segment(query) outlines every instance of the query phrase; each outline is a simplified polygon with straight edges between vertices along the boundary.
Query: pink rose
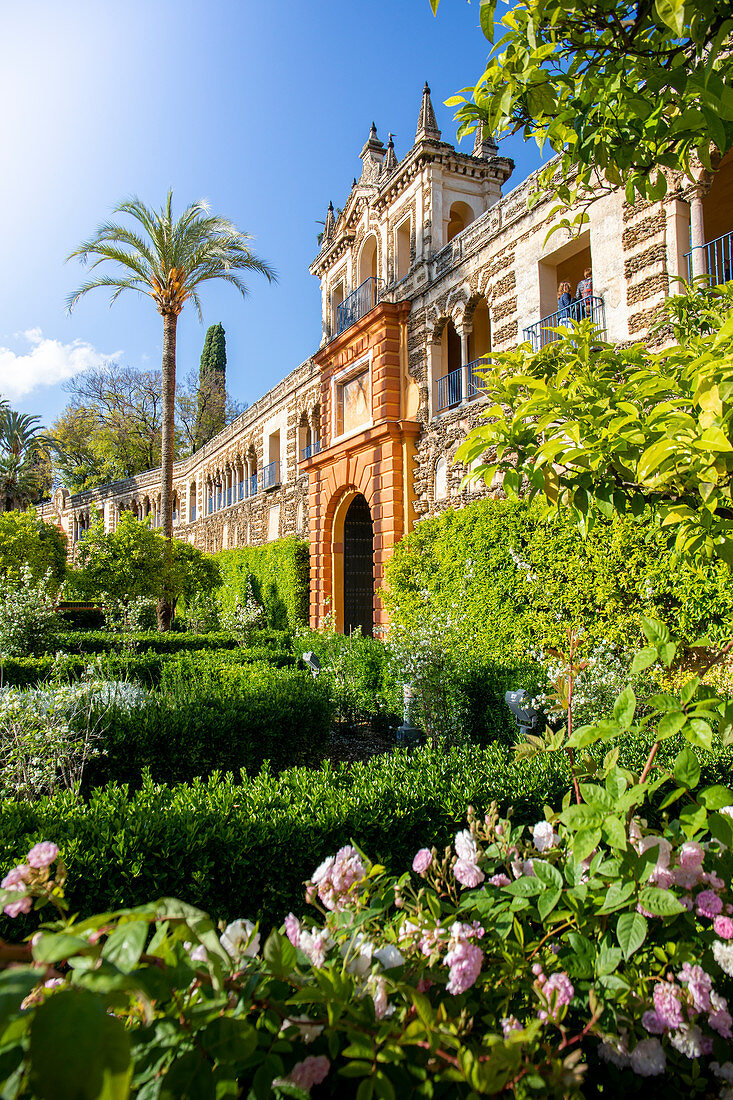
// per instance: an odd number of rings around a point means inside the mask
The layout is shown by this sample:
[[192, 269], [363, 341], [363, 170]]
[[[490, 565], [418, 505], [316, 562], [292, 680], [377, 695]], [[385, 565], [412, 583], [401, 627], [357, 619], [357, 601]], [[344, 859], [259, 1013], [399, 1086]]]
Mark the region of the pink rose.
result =
[[58, 857], [59, 849], [55, 843], [48, 841], [41, 841], [34, 846], [29, 852], [26, 858], [29, 865], [37, 869], [42, 869], [48, 867]]
[[428, 869], [432, 863], [433, 857], [431, 850], [426, 848], [421, 848], [416, 854], [413, 860], [412, 867], [413, 871], [422, 876]]
[[485, 876], [478, 866], [463, 859], [458, 859], [453, 868], [453, 873], [458, 882], [462, 885], [468, 888], [474, 888], [484, 881]]
[[23, 864], [15, 867], [4, 877], [0, 883], [1, 889], [12, 889], [22, 887], [28, 880], [30, 869], [27, 865]]
[[297, 1087], [308, 1092], [312, 1086], [319, 1084], [325, 1079], [328, 1074], [330, 1067], [329, 1059], [324, 1056], [310, 1056], [295, 1065], [288, 1076], [287, 1080]]
[[32, 906], [32, 899], [26, 896], [5, 905], [4, 909], [4, 913], [13, 919], [21, 913], [28, 913]]
[[713, 927], [716, 934], [722, 939], [729, 939], [733, 938], [733, 921], [730, 917], [724, 916], [717, 916], [714, 920]]

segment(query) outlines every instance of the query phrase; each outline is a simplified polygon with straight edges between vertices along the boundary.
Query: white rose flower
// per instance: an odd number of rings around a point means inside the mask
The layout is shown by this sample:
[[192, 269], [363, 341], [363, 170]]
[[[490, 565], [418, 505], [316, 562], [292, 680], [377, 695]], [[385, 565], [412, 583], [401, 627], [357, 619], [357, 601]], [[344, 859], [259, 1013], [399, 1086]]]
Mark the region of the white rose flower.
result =
[[254, 957], [258, 954], [260, 947], [260, 934], [253, 923], [246, 919], [239, 919], [228, 925], [221, 937], [221, 943], [231, 958], [246, 957]]
[[404, 965], [406, 959], [395, 945], [387, 944], [373, 952], [373, 958], [379, 962], [385, 969], [389, 969]]

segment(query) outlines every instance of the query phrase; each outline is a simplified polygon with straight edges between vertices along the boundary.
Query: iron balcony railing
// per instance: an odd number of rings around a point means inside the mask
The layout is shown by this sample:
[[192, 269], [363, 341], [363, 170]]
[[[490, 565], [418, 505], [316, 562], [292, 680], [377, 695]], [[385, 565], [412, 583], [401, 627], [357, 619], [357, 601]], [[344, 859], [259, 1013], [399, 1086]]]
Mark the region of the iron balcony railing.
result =
[[606, 332], [605, 312], [603, 298], [596, 296], [591, 296], [574, 302], [569, 305], [543, 318], [531, 326], [524, 329], [524, 340], [531, 343], [534, 351], [559, 340], [563, 334], [554, 330], [568, 327], [568, 322], [578, 322], [588, 319], [594, 322], [599, 330], [599, 335], [605, 336]]
[[705, 274], [711, 286], [719, 285], [733, 279], [733, 231], [710, 242], [691, 250], [686, 254], [688, 278], [691, 282], [693, 278], [693, 253], [701, 253], [704, 261], [704, 270], [700, 274]]
[[253, 496], [257, 494], [258, 488], [258, 476], [256, 472], [249, 477], [248, 482], [248, 496]]
[[320, 440], [315, 440], [314, 442], [301, 449], [301, 457], [303, 461], [305, 461], [318, 454], [322, 448], [322, 444]]
[[468, 364], [468, 393], [469, 399], [481, 394], [486, 390], [486, 382], [481, 369], [491, 366], [491, 359], [487, 357], [482, 357], [473, 361]]
[[245, 495], [245, 483], [243, 479], [238, 481], [238, 486], [237, 495], [239, 501], [243, 500]]
[[364, 316], [378, 303], [380, 294], [380, 283], [374, 276], [365, 280], [350, 294], [345, 298], [337, 308], [336, 323], [336, 335], [340, 334], [349, 328]]
[[275, 487], [280, 484], [280, 461], [275, 461], [262, 468], [262, 489], [267, 490]]
[[437, 411], [439, 412], [456, 405], [460, 404], [462, 399], [462, 368], [458, 368], [442, 378], [438, 379], [437, 386]]

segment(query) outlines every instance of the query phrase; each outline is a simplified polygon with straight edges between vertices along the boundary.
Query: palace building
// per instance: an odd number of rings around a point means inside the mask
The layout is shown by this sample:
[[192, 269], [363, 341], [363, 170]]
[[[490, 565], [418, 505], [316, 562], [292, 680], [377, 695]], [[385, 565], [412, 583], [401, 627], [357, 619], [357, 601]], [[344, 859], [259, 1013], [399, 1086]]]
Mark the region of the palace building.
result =
[[[422, 96], [414, 145], [398, 162], [391, 134], [385, 147], [373, 125], [360, 154], [361, 167], [341, 210], [329, 205], [320, 248], [309, 269], [321, 282], [323, 335], [319, 349], [196, 453], [174, 465], [174, 535], [210, 552], [297, 535], [309, 540], [311, 553], [311, 624], [316, 627], [331, 609], [338, 629], [371, 632], [386, 620], [379, 596], [385, 563], [397, 542], [425, 516], [487, 495], [489, 487], [460, 488], [465, 469], [453, 463], [456, 449], [485, 406], [481, 371], [487, 356], [526, 341], [537, 349], [553, 337], [552, 328], [563, 322], [557, 303], [559, 283], [569, 282], [574, 290], [590, 267], [593, 287], [582, 307], [614, 343], [644, 342], [666, 296], [677, 291], [680, 279], [706, 275], [716, 283], [733, 277], [733, 158], [725, 160], [710, 183], [674, 177], [662, 202], [627, 205], [622, 192], [600, 196], [589, 209], [589, 222], [578, 237], [560, 231], [547, 238], [554, 203], [550, 196], [528, 209], [527, 198], [536, 183], [533, 176], [510, 188], [513, 163], [480, 131], [469, 154], [442, 140], [426, 83]], [[71, 549], [98, 515], [112, 531], [123, 508], [158, 523], [161, 472], [155, 470], [74, 496], [61, 488], [41, 508], [43, 517], [61, 524]]]

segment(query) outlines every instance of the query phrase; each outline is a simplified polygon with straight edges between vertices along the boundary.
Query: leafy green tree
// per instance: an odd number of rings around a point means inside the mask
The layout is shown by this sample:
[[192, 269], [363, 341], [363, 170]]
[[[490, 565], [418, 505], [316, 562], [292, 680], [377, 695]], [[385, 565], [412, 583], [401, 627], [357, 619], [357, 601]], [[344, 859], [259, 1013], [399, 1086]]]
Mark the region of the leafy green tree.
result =
[[128, 600], [144, 597], [160, 598], [167, 591], [175, 602], [181, 595], [189, 599], [195, 590], [204, 594], [212, 592], [220, 582], [219, 569], [214, 559], [187, 543], [173, 540], [171, 556], [168, 541], [160, 532], [151, 529], [146, 522], [137, 520], [129, 511], [121, 514], [116, 531], [105, 533], [102, 521], [94, 523], [78, 546], [79, 567], [74, 576], [75, 589], [84, 597], [95, 599], [105, 593], [114, 598]]
[[0, 514], [0, 575], [15, 580], [21, 579], [25, 568], [29, 569], [32, 581], [37, 582], [50, 573], [51, 587], [58, 588], [66, 573], [66, 539], [60, 529], [54, 524], [44, 522], [33, 510], [23, 511], [16, 510]]
[[565, 336], [534, 354], [525, 346], [496, 357], [485, 381], [493, 403], [487, 410], [487, 422], [471, 431], [457, 453], [457, 459], [471, 466], [469, 477], [483, 477], [487, 484], [500, 482], [509, 497], [525, 494], [543, 499], [548, 514], [566, 508], [586, 531], [597, 515], [652, 510], [669, 534], [678, 553], [697, 560], [718, 557], [733, 566], [733, 283], [672, 297], [665, 305], [675, 343], [657, 354], [640, 345], [620, 349], [601, 341], [590, 321], [584, 321]]
[[[590, 202], [602, 191], [624, 186], [629, 202], [637, 195], [658, 201], [668, 188], [663, 169], [681, 170], [690, 176], [697, 161], [709, 172], [733, 145], [733, 68], [730, 51], [733, 13], [729, 0], [540, 0], [518, 0], [495, 25], [496, 0], [480, 0], [481, 28], [492, 46], [485, 71], [476, 84], [446, 102], [457, 107], [460, 136], [474, 131], [479, 122], [498, 137], [518, 133], [561, 157], [548, 166], [538, 184], [535, 201], [549, 188], [566, 207], [581, 197]], [[430, 0], [434, 13], [440, 0]]]
[[[161, 210], [152, 210], [136, 197], [121, 203], [113, 212], [131, 218], [133, 228], [112, 221], [101, 224], [95, 234], [70, 254], [85, 263], [90, 259], [93, 273], [67, 300], [70, 311], [83, 295], [96, 288], [109, 287], [112, 291], [111, 302], [127, 289], [151, 297], [163, 319], [161, 463], [162, 471], [161, 500], [162, 530], [170, 544], [172, 540], [173, 472], [175, 441], [176, 334], [178, 318], [186, 302], [191, 300], [201, 318], [200, 290], [206, 281], [220, 279], [233, 285], [244, 297], [248, 290], [240, 273], [254, 271], [273, 281], [274, 271], [248, 248], [251, 238], [226, 219], [209, 213], [209, 205], [202, 200], [189, 205], [179, 218], [174, 219], [172, 189]], [[159, 598], [159, 629], [169, 629], [173, 611], [172, 594], [163, 592]], [[103, 264], [112, 264], [113, 274], [96, 274], [96, 269]]]

